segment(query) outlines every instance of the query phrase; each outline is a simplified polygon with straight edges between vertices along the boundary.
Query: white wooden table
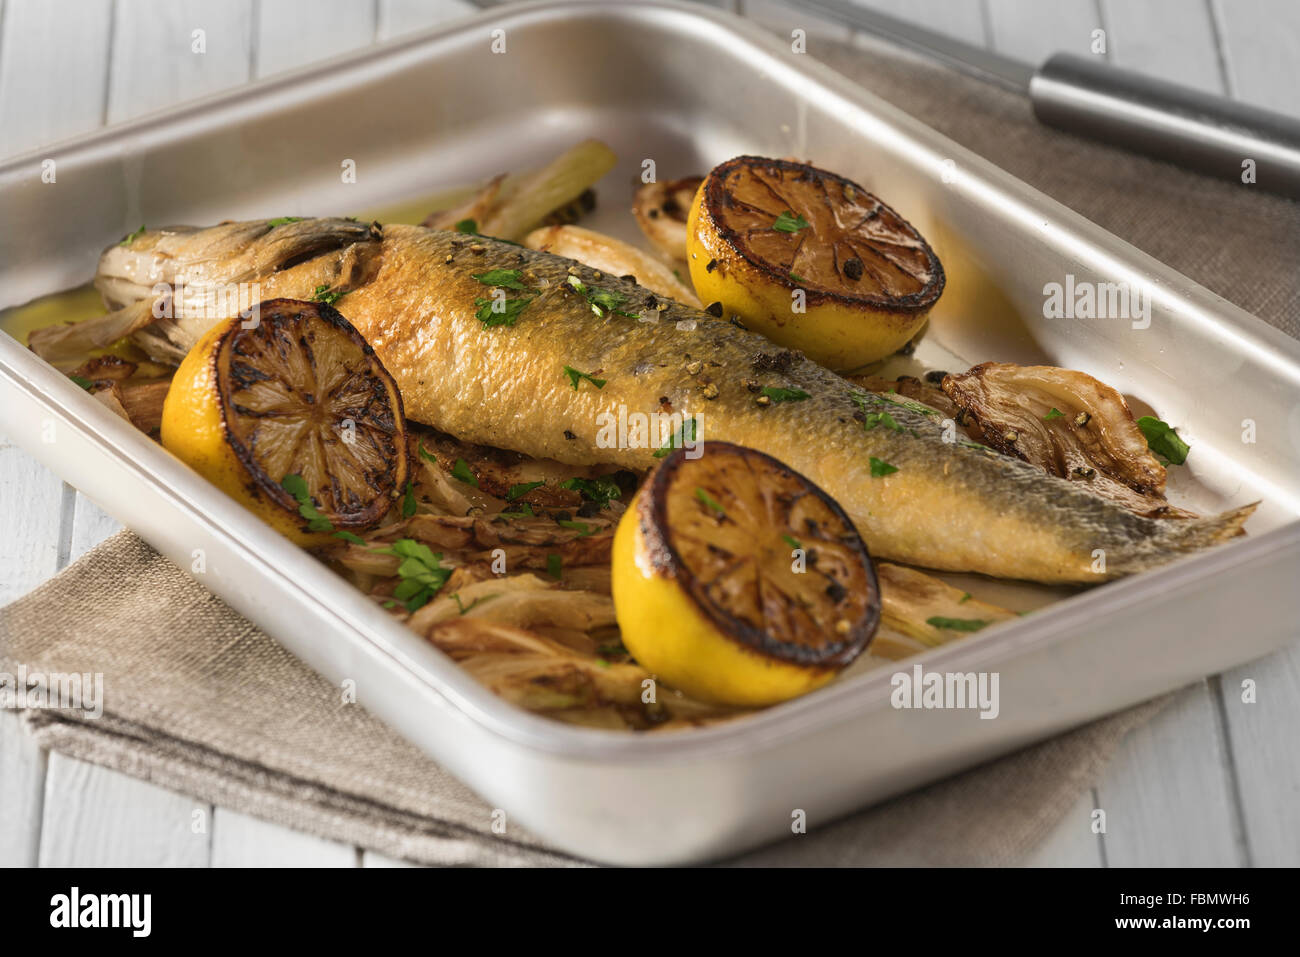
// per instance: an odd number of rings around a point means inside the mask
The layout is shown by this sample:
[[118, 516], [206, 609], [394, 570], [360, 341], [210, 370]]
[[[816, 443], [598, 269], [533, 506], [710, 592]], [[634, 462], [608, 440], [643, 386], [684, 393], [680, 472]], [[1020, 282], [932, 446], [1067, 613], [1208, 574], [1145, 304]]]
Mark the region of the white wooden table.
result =
[[[0, 0], [0, 155], [13, 155], [62, 138], [474, 12], [466, 0]], [[1085, 865], [1300, 865], [1300, 646], [1190, 687], [1156, 721], [1134, 733], [1037, 854], [1034, 864]], [[253, 865], [388, 866], [400, 862], [269, 824], [35, 747], [11, 713], [0, 713], [0, 865]], [[1086, 51], [1093, 29], [1106, 30], [1108, 55], [1115, 63], [1300, 116], [1300, 4], [1292, 0], [855, 0], [983, 46], [1035, 62], [1060, 49]], [[14, 599], [47, 578], [119, 527], [94, 504], [0, 436], [0, 604]], [[855, 40], [851, 31], [772, 0], [716, 0], [785, 34], [797, 26]], [[1257, 683], [1258, 703], [1242, 703], [1240, 687], [1248, 677]], [[206, 30], [206, 55], [191, 54], [192, 30]], [[1092, 809], [1107, 813], [1107, 834], [1091, 833]], [[207, 828], [195, 834], [195, 810], [203, 812]]]

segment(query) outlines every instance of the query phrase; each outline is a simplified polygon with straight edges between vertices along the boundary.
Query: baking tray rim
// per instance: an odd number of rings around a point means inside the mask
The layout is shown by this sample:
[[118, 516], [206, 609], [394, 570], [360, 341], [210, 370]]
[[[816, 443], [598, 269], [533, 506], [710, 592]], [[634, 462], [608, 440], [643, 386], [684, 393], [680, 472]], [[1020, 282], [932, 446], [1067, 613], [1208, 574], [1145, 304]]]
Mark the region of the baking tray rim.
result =
[[[436, 648], [437, 670], [422, 667], [374, 635], [420, 639], [375, 608], [372, 622], [364, 623], [279, 573], [280, 587], [299, 590], [351, 633], [470, 720], [517, 745], [581, 760], [649, 761], [704, 758], [771, 746], [888, 703], [890, 666], [883, 666], [794, 700], [730, 722], [658, 736], [571, 726], [534, 715], [491, 694]], [[506, 8], [488, 8], [478, 15], [172, 107], [33, 150], [0, 163], [0, 187], [7, 186], [10, 173], [30, 173], [30, 165], [53, 152], [83, 154], [165, 125], [176, 131], [179, 121], [285, 95], [310, 93], [314, 82], [384, 58], [395, 73], [425, 47], [484, 22], [528, 19], [555, 11], [643, 19], [662, 9], [719, 25], [770, 56], [784, 50], [784, 43], [753, 24], [727, 13], [667, 0], [654, 0], [631, 7], [609, 2], [538, 0]], [[266, 567], [279, 551], [278, 567], [304, 562], [336, 584], [341, 578], [261, 523], [248, 524], [237, 537], [225, 531], [253, 519], [241, 511], [218, 525], [213, 515], [227, 510], [219, 500], [199, 508], [202, 498], [222, 494], [119, 419], [6, 333], [0, 341], [0, 376], [58, 415], [128, 470], [145, 473], [155, 492], [172, 498], [176, 506], [221, 539], [251, 567]], [[1072, 629], [1103, 624], [1105, 618], [1139, 603], [1150, 588], [1167, 592], [1189, 588], [1235, 564], [1285, 550], [1300, 552], [1300, 520], [1055, 602], [1050, 608], [991, 630], [985, 636], [932, 649], [905, 659], [928, 670], [971, 671], [981, 664], [1031, 647], [1040, 651], [1074, 636]], [[778, 66], [828, 88], [861, 111], [873, 110], [928, 151], [936, 138], [967, 158], [966, 168], [1010, 202], [1057, 216], [1055, 225], [1093, 247], [1093, 240], [1078, 233], [1096, 232], [1118, 248], [1100, 250], [1137, 272], [1155, 270], [1178, 278], [1177, 290], [1166, 285], [1162, 291], [1187, 305], [1190, 294], [1218, 307], [1215, 318], [1264, 352], [1282, 343], [1293, 359], [1272, 354], [1293, 376], [1300, 377], [1300, 343], [1232, 304], [813, 59], [797, 68], [778, 57]], [[156, 466], [181, 468], [181, 484], [170, 488], [157, 481]], [[126, 451], [134, 438], [143, 443], [141, 460]], [[1105, 589], [1105, 612], [1094, 608], [1099, 589]]]

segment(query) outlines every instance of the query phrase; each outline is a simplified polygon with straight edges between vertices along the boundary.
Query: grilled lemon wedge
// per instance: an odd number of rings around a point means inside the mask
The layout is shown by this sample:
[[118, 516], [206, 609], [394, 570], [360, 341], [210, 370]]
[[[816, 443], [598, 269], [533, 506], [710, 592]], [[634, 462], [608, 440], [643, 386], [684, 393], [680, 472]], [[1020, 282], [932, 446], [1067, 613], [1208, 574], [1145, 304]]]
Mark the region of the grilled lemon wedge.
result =
[[697, 191], [687, 223], [688, 263], [694, 288], [704, 304], [720, 303], [724, 316], [736, 316], [749, 328], [832, 369], [843, 371], [856, 369], [894, 353], [920, 331], [944, 287], [945, 275], [937, 256], [918, 232], [891, 208], [850, 180], [800, 162], [741, 156], [712, 169]]
[[705, 444], [703, 456], [691, 460], [682, 449], [671, 454], [641, 488], [620, 521], [613, 544], [612, 591], [624, 645], [642, 666], [669, 684], [698, 699], [731, 706], [764, 706], [797, 696], [825, 684], [867, 647], [879, 623], [880, 601], [876, 578], [863, 542], [838, 504], [804, 477], [763, 453], [714, 440]]
[[400, 396], [396, 385], [360, 334], [332, 307], [318, 303], [279, 299], [260, 303], [257, 323], [246, 329], [242, 316], [217, 324], [192, 348], [180, 365], [163, 405], [161, 443], [210, 481], [298, 544], [311, 545], [328, 541], [334, 530], [360, 530], [376, 525], [406, 488], [408, 468], [406, 432]]

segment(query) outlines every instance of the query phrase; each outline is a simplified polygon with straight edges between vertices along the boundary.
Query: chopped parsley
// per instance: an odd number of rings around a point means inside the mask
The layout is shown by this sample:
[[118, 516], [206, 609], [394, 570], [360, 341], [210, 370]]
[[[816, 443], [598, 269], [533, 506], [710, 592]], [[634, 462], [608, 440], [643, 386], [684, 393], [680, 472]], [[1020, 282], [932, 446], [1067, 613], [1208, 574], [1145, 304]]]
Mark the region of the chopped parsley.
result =
[[428, 546], [409, 538], [395, 540], [389, 548], [375, 549], [377, 553], [393, 555], [401, 559], [397, 571], [398, 576], [402, 579], [393, 592], [394, 598], [403, 603], [409, 612], [413, 612], [429, 602], [445, 584], [453, 570], [441, 566], [442, 553], [432, 553]]
[[871, 475], [874, 477], [883, 477], [898, 472], [898, 468], [877, 458], [872, 455], [870, 462]]
[[560, 482], [560, 488], [579, 491], [582, 497], [590, 501], [598, 503], [601, 508], [606, 508], [613, 499], [621, 498], [621, 489], [613, 479], [608, 477], [599, 477], [592, 479], [573, 477]]
[[726, 518], [726, 513], [722, 506], [702, 487], [696, 487], [694, 493], [696, 498], [709, 509], [716, 513], [717, 517], [721, 519]]
[[267, 224], [270, 227], [276, 227], [294, 222], [301, 221], [303, 217], [290, 216], [269, 220]]
[[75, 384], [85, 390], [89, 390], [94, 384], [93, 380], [74, 374], [69, 375], [69, 377]]
[[334, 536], [350, 543], [358, 545], [366, 545], [365, 540], [359, 536], [349, 531], [344, 530], [334, 531]]
[[512, 269], [495, 269], [479, 274], [473, 274], [472, 278], [485, 285], [519, 291], [523, 291], [527, 289], [520, 281], [520, 270]]
[[118, 244], [121, 246], [130, 246], [134, 240], [143, 234], [146, 230], [146, 227], [143, 223], [138, 229], [125, 236], [123, 240]]
[[621, 293], [611, 290], [588, 287], [576, 275], [568, 275], [566, 279], [568, 285], [586, 298], [592, 310], [597, 316], [602, 318], [611, 313], [631, 318], [638, 318], [637, 314], [625, 311], [621, 308], [627, 300], [626, 296]]
[[674, 435], [669, 438], [667, 442], [654, 453], [654, 458], [663, 458], [667, 456], [676, 448], [684, 447], [685, 443], [695, 440], [697, 431], [695, 417], [683, 421], [682, 425]]
[[1164, 465], [1184, 465], [1191, 448], [1179, 437], [1174, 429], [1160, 419], [1149, 416], [1143, 416], [1137, 420], [1137, 424], [1147, 440], [1148, 447]]
[[291, 473], [284, 476], [280, 485], [298, 502], [298, 511], [300, 516], [307, 521], [308, 531], [317, 532], [333, 531], [333, 525], [317, 508], [312, 501], [306, 481], [300, 474]]
[[536, 517], [536, 514], [530, 503], [524, 502], [520, 504], [519, 509], [514, 511], [503, 511], [498, 514], [502, 517], [513, 519], [517, 518]]
[[437, 465], [437, 461], [436, 457], [425, 449], [421, 440], [418, 444], [417, 452], [420, 458], [434, 465]]
[[790, 280], [801, 285], [807, 281], [803, 277], [799, 276], [792, 272], [788, 274]]
[[563, 527], [580, 532], [578, 537], [585, 537], [592, 534], [595, 530], [593, 527], [585, 523], [572, 520], [557, 520], [557, 524]]
[[811, 397], [808, 392], [795, 388], [787, 388], [766, 386], [760, 390], [760, 394], [769, 398], [774, 403], [794, 402], [806, 400]]
[[882, 425], [894, 431], [899, 432], [903, 432], [903, 427], [899, 425], [890, 413], [885, 411], [865, 413], [864, 424], [864, 430], [871, 430]]
[[1042, 416], [1044, 421], [1048, 421], [1059, 418], [1063, 418], [1065, 415], [1053, 406], [1046, 415]]
[[331, 306], [339, 299], [346, 295], [346, 291], [332, 291], [327, 284], [317, 285], [312, 296], [313, 301], [320, 302]]
[[970, 600], [972, 597], [971, 593], [965, 592], [959, 600], [957, 604], [962, 604]]
[[470, 468], [467, 462], [462, 458], [458, 458], [451, 472], [452, 477], [464, 483], [479, 488], [479, 482], [476, 476]]
[[978, 631], [987, 626], [990, 622], [986, 620], [951, 618], [937, 616], [926, 619], [926, 623], [936, 628], [964, 632], [973, 632]]
[[552, 577], [558, 580], [562, 578], [563, 568], [562, 557], [558, 554], [547, 554], [547, 573]]
[[545, 481], [537, 481], [512, 485], [506, 496], [507, 501], [514, 501], [524, 495], [539, 487], [544, 485]]
[[564, 374], [568, 376], [574, 391], [578, 391], [581, 380], [586, 380], [592, 384], [598, 389], [602, 389], [607, 382], [607, 379], [599, 379], [588, 373], [581, 372], [565, 364], [563, 370]]
[[808, 221], [801, 215], [796, 215], [787, 209], [781, 213], [773, 223], [772, 229], [779, 232], [792, 233], [809, 226]]
[[[476, 317], [482, 322], [484, 329], [499, 326], [513, 326], [524, 308], [532, 301], [532, 297], [520, 297], [512, 299], [476, 298], [474, 302], [476, 309]], [[500, 308], [496, 307], [499, 301]]]
[[795, 538], [787, 534], [783, 534], [782, 537], [786, 544], [787, 544], [793, 549], [803, 549], [801, 543]]
[[412, 482], [408, 481], [406, 487], [401, 508], [401, 514], [404, 519], [410, 518], [415, 515], [417, 508], [417, 503]]
[[479, 235], [476, 221], [470, 217], [459, 221], [455, 223], [453, 229], [459, 233], [471, 235]]

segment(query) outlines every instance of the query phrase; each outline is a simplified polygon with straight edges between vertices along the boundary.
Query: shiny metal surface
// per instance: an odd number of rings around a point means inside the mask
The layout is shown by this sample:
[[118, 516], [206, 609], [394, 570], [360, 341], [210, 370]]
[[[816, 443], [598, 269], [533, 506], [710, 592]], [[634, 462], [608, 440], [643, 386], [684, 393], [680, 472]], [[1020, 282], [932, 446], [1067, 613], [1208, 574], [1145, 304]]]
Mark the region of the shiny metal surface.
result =
[[1243, 163], [1254, 162], [1253, 183], [1262, 189], [1300, 199], [1300, 120], [1070, 54], [1058, 54], [1049, 59], [1028, 83], [1035, 116], [1048, 125], [1158, 158], [1234, 182], [1242, 182]]
[[1030, 96], [1036, 116], [1047, 125], [1235, 182], [1241, 182], [1244, 161], [1253, 160], [1256, 187], [1300, 200], [1300, 119], [1115, 67], [1101, 58], [1092, 59], [1059, 52], [1039, 68], [923, 28], [845, 0], [802, 0], [801, 6], [914, 51], [960, 71]]
[[[892, 668], [851, 675], [814, 694], [731, 724], [674, 734], [639, 736], [569, 727], [524, 713], [489, 694], [442, 654], [405, 629], [7, 336], [0, 336], [0, 429], [185, 568], [195, 547], [208, 555], [204, 583], [331, 680], [354, 679], [361, 702], [529, 830], [576, 854], [618, 863], [668, 863], [721, 856], [789, 834], [792, 809], [804, 809], [811, 826], [1279, 647], [1295, 635], [1300, 573], [1300, 346], [760, 30], [722, 12], [682, 5], [550, 2], [502, 11], [25, 156], [0, 167], [0, 307], [86, 281], [103, 246], [145, 222], [204, 222], [244, 216], [352, 213], [532, 164], [579, 137], [600, 136], [617, 150], [621, 163], [602, 185], [595, 227], [635, 237], [627, 206], [643, 159], [655, 159], [661, 178], [699, 171], [740, 152], [809, 156], [882, 194], [927, 235], [944, 261], [950, 280], [923, 348], [932, 359], [1050, 361], [1090, 371], [1179, 425], [1195, 451], [1173, 480], [1173, 499], [1204, 510], [1264, 498], [1247, 539], [1140, 577], [1116, 582], [910, 661], [931, 670], [999, 672], [1002, 713], [988, 722], [967, 711], [903, 711], [890, 706]], [[1070, 275], [1081, 281], [1127, 281], [1150, 293], [1151, 322], [1044, 319], [1044, 286]], [[506, 29], [508, 54], [491, 54], [489, 31]], [[58, 185], [41, 183], [41, 162], [58, 159]], [[342, 160], [356, 161], [357, 183], [340, 182]], [[1241, 422], [1256, 422], [1257, 443], [1242, 444]]]

